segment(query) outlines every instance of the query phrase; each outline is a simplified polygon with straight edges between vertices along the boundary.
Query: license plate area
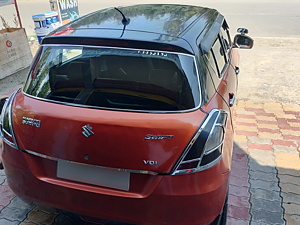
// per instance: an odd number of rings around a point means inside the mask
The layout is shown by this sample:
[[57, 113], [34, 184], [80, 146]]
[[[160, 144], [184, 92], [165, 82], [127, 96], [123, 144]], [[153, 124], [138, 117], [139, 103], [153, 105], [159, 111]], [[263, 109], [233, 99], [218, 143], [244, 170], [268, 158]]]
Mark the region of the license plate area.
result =
[[84, 164], [77, 163], [64, 160], [58, 160], [57, 167], [57, 177], [60, 178], [89, 184], [106, 187], [121, 190], [128, 191], [130, 186], [130, 173], [113, 169], [104, 168], [102, 167]]

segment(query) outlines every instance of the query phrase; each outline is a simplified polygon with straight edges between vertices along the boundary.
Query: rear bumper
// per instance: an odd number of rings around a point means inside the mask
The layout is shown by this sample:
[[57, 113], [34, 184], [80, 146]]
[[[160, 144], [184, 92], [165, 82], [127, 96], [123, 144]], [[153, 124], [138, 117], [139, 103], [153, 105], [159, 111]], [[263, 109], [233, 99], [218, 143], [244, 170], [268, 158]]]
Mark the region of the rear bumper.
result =
[[131, 187], [129, 191], [122, 191], [69, 181], [56, 178], [56, 161], [45, 159], [22, 152], [12, 148], [4, 143], [4, 150], [2, 154], [3, 161], [8, 183], [12, 190], [27, 202], [32, 202], [45, 204], [57, 208], [79, 214], [84, 216], [137, 224], [209, 224], [218, 216], [222, 209], [225, 199], [227, 188], [229, 173], [222, 174], [220, 165], [218, 164], [212, 168], [195, 174], [171, 176], [158, 176], [137, 174], [131, 177]]

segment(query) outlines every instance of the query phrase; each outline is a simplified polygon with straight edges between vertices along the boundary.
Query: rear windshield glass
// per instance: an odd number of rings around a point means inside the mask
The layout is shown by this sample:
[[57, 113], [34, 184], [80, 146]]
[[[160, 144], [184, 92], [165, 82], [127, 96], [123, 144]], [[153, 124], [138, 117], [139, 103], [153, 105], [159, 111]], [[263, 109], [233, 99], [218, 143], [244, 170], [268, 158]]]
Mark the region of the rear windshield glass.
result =
[[194, 57], [188, 55], [165, 52], [121, 49], [77, 46], [43, 46], [40, 50], [40, 54], [33, 65], [27, 81], [24, 88], [24, 92], [30, 95], [45, 99], [75, 105], [88, 106], [106, 108], [132, 110], [140, 110], [171, 111], [192, 109], [198, 106], [200, 101], [199, 85], [194, 63]]

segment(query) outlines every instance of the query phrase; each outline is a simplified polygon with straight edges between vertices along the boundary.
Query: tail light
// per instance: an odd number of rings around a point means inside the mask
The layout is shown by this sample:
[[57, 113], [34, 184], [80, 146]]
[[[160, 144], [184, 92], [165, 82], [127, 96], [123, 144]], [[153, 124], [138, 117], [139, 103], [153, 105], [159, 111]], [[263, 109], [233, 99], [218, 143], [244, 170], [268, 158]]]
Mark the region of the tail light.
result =
[[220, 160], [222, 156], [222, 152], [226, 126], [227, 120], [228, 115], [226, 111], [214, 109], [209, 114], [188, 145], [180, 159], [176, 165], [173, 173], [171, 174], [175, 175], [193, 173], [205, 170], [212, 167], [217, 164]]
[[2, 110], [0, 117], [0, 134], [3, 138], [3, 141], [12, 147], [18, 149], [14, 133], [13, 129], [12, 120], [12, 106], [13, 100], [17, 92], [16, 90], [9, 98], [7, 98]]

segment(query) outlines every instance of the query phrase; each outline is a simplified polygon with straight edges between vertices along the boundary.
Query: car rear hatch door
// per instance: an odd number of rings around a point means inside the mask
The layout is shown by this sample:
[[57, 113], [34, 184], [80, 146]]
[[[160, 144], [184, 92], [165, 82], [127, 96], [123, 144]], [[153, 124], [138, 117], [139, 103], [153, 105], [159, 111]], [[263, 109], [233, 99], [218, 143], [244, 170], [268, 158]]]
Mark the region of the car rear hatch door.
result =
[[[78, 107], [52, 103], [35, 99], [18, 93], [15, 100], [13, 114], [13, 124], [18, 144], [21, 149], [26, 150], [56, 159], [104, 167], [125, 169], [130, 170], [154, 171], [160, 173], [169, 173], [194, 135], [206, 115], [199, 110], [191, 112], [181, 113], [147, 113], [116, 111]], [[38, 127], [27, 121], [39, 121], [40, 126]]]

